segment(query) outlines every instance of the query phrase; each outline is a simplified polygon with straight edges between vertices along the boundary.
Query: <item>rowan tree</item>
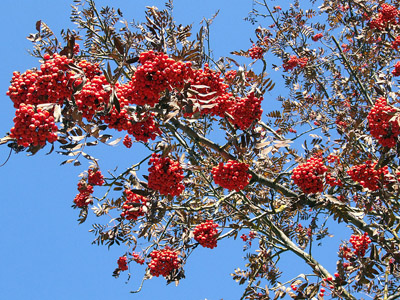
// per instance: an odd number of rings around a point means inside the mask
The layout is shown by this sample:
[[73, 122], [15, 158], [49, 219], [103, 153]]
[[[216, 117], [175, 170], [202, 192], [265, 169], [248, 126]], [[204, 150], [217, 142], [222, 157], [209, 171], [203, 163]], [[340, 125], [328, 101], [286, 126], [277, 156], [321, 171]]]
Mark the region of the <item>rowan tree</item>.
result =
[[[71, 16], [76, 29], [63, 31], [59, 40], [43, 21], [36, 24], [37, 32], [28, 38], [35, 44], [32, 54], [39, 59], [38, 67], [13, 74], [8, 94], [16, 110], [14, 125], [1, 141], [14, 151], [34, 154], [47, 146], [70, 158], [61, 164], [89, 165], [77, 181], [78, 195], [70, 201], [83, 223], [91, 212], [100, 220], [93, 225], [94, 242], [108, 247], [119, 245], [122, 255], [116, 258], [115, 278], [135, 267], [135, 263], [147, 265], [142, 281], [161, 276], [168, 282], [178, 282], [184, 278], [186, 261], [197, 247], [216, 248], [220, 240], [232, 238], [245, 243], [247, 268], [233, 270], [232, 278], [244, 285], [242, 299], [278, 299], [288, 296], [294, 299], [358, 299], [362, 293], [374, 299], [395, 299], [400, 297], [399, 200], [399, 80], [400, 12], [396, 1], [293, 1], [281, 7], [267, 1], [255, 1], [247, 19], [255, 25], [255, 32], [244, 49], [233, 51], [229, 57], [213, 58], [207, 43], [212, 19], [206, 20], [198, 32], [193, 33], [191, 26], [178, 25], [174, 22], [171, 2], [162, 10], [149, 6], [145, 12], [146, 22], [137, 24], [125, 22], [120, 11], [109, 7], [97, 8], [92, 0], [75, 0]], [[122, 139], [125, 146], [133, 149], [140, 143], [148, 149], [148, 155], [131, 162], [123, 172], [102, 169], [102, 163], [85, 150], [100, 143], [115, 145]], [[280, 259], [290, 252], [307, 266], [302, 274], [288, 278], [286, 269], [280, 269]], [[314, 253], [331, 250], [337, 269], [328, 270]], [[334, 249], [326, 249], [324, 242], [333, 235], [339, 235], [344, 240]], [[283, 94], [275, 100], [266, 98], [277, 83]], [[281, 110], [269, 111], [264, 101], [279, 101]], [[347, 236], [341, 234], [346, 226], [354, 233]], [[121, 137], [111, 141], [112, 134]]]

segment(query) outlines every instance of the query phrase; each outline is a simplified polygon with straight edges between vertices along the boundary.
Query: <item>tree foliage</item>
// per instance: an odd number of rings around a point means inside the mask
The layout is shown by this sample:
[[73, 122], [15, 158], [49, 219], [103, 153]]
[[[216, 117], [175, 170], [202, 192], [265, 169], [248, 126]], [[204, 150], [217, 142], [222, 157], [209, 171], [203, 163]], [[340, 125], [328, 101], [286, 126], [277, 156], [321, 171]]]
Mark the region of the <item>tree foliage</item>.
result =
[[[351, 0], [295, 1], [282, 8], [265, 1], [255, 1], [247, 20], [256, 26], [252, 48], [233, 51], [230, 57], [213, 58], [208, 45], [210, 26], [214, 18], [206, 19], [198, 32], [174, 22], [172, 1], [165, 4], [165, 10], [147, 6], [144, 23], [126, 22], [121, 11], [109, 7], [97, 8], [93, 0], [74, 0], [71, 18], [77, 29], [62, 31], [60, 40], [43, 21], [36, 22], [36, 32], [28, 37], [34, 44], [32, 54], [40, 60], [40, 67], [22, 73], [14, 72], [8, 93], [16, 110], [15, 125], [0, 142], [16, 152], [36, 153], [48, 144], [60, 154], [69, 158], [61, 163], [79, 165], [88, 159], [90, 166], [81, 176], [73, 206], [79, 213], [79, 222], [85, 222], [90, 212], [100, 220], [93, 225], [94, 244], [109, 246], [119, 245], [122, 252], [114, 276], [135, 267], [135, 263], [147, 265], [143, 281], [162, 275], [170, 283], [184, 279], [185, 262], [197, 247], [216, 248], [219, 240], [240, 237], [246, 244], [246, 269], [232, 272], [233, 279], [244, 286], [243, 299], [278, 299], [288, 296], [294, 299], [324, 298], [355, 299], [362, 293], [374, 299], [395, 299], [400, 297], [399, 200], [399, 81], [400, 12], [396, 2]], [[89, 153], [90, 147], [103, 143], [116, 146], [123, 138], [111, 139], [116, 130], [126, 135], [122, 143], [129, 148], [142, 144], [148, 149], [148, 156], [139, 158], [122, 173], [101, 170], [101, 162]], [[336, 270], [329, 272], [314, 254], [324, 248], [324, 241], [342, 230], [345, 225], [354, 233], [336, 246]], [[290, 251], [309, 268], [291, 279], [280, 266], [280, 260]], [[278, 99], [282, 109], [262, 112], [263, 96], [274, 88], [276, 83], [286, 91]], [[271, 72], [282, 74], [272, 79]]]

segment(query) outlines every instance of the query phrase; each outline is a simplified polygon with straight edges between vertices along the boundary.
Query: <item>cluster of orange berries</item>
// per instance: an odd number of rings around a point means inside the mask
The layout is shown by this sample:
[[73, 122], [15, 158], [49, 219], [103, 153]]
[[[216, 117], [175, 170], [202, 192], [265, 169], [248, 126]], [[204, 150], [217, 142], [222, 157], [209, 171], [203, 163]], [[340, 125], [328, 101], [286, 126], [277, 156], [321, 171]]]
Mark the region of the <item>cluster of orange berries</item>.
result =
[[148, 200], [144, 197], [140, 195], [134, 193], [130, 190], [125, 190], [124, 192], [126, 199], [126, 200], [122, 206], [123, 211], [120, 216], [128, 220], [137, 220], [138, 217], [142, 216], [146, 213], [147, 209], [146, 205]]
[[153, 153], [149, 161], [149, 165], [153, 165], [149, 169], [148, 183], [148, 187], [159, 192], [160, 194], [164, 195], [179, 196], [183, 191], [185, 186], [181, 183], [184, 176], [183, 174], [183, 170], [178, 161], [174, 161], [168, 157], [163, 157], [159, 154]]
[[143, 113], [140, 115], [134, 115], [129, 106], [132, 102], [131, 94], [132, 92], [131, 87], [131, 83], [120, 85], [116, 84], [116, 92], [120, 107], [119, 112], [114, 105], [109, 113], [100, 117], [108, 126], [109, 128], [113, 128], [119, 131], [125, 131], [134, 136], [137, 141], [148, 142], [149, 139], [154, 140], [161, 132], [150, 113]]
[[333, 177], [332, 174], [328, 173], [326, 173], [325, 180], [326, 178], [326, 183], [333, 187], [334, 186], [341, 186], [343, 185], [342, 181], [338, 178]]
[[299, 186], [302, 191], [306, 194], [312, 194], [324, 191], [323, 190], [323, 184], [322, 175], [326, 173], [327, 167], [323, 163], [322, 158], [311, 157], [305, 163], [301, 164], [294, 169], [291, 177], [295, 184]]
[[151, 260], [148, 265], [150, 270], [150, 274], [153, 276], [159, 277], [160, 275], [164, 277], [168, 276], [172, 271], [178, 269], [180, 266], [180, 262], [178, 258], [178, 253], [170, 248], [167, 245], [164, 249], [158, 250], [153, 250], [150, 254]]
[[392, 75], [396, 77], [399, 76], [400, 76], [400, 62], [397, 62], [394, 66], [394, 70], [392, 71]]
[[251, 58], [255, 60], [260, 59], [262, 58], [265, 51], [259, 46], [257, 46], [253, 44], [252, 49], [251, 47], [248, 51]]
[[41, 65], [39, 70], [28, 70], [24, 73], [14, 72], [7, 94], [13, 102], [16, 109], [16, 116], [14, 119], [14, 126], [11, 130], [10, 137], [15, 138], [18, 144], [25, 147], [38, 145], [43, 146], [48, 142], [52, 143], [57, 140], [57, 127], [54, 122], [54, 118], [50, 115], [52, 110], [48, 111], [36, 106], [40, 104], [52, 103], [62, 105], [65, 99], [71, 98], [72, 92], [72, 74], [68, 67], [73, 61], [67, 57], [54, 54], [52, 57], [48, 54], [44, 54], [44, 61]]
[[243, 241], [244, 242], [248, 242], [248, 245], [251, 246], [252, 244], [252, 240], [256, 238], [256, 234], [257, 235], [255, 231], [250, 231], [248, 235], [244, 234], [243, 233], [240, 237]]
[[196, 226], [193, 232], [195, 240], [200, 243], [201, 246], [212, 249], [216, 247], [217, 246], [217, 242], [218, 230], [217, 231], [218, 224], [214, 223], [214, 221], [212, 220], [207, 220], [207, 221]]
[[128, 270], [127, 259], [127, 257], [125, 256], [123, 256], [119, 258], [117, 262], [118, 263], [118, 267], [121, 271], [125, 271]]
[[28, 70], [24, 73], [14, 72], [9, 89], [7, 94], [14, 103], [14, 107], [18, 108], [21, 103], [37, 105], [47, 103], [55, 103], [62, 104], [65, 99], [69, 99], [72, 94], [72, 73], [69, 69], [69, 65], [74, 61], [65, 57], [54, 53], [52, 57], [48, 54], [44, 54], [44, 61], [41, 65], [39, 70]]
[[383, 30], [389, 26], [390, 24], [395, 25], [398, 23], [396, 19], [400, 12], [397, 9], [397, 8], [391, 5], [385, 3], [381, 5], [381, 6], [376, 17], [372, 19], [369, 25], [371, 29], [374, 29]]
[[284, 63], [283, 66], [284, 70], [286, 71], [294, 69], [296, 67], [303, 68], [307, 65], [308, 59], [307, 57], [300, 58], [296, 57], [298, 56], [292, 55], [289, 60]]
[[[124, 271], [128, 270], [128, 259], [126, 255], [119, 257], [118, 262], [117, 260], [118, 268], [120, 271]], [[132, 254], [132, 260], [139, 264], [143, 265], [145, 261], [138, 253], [134, 252]]]
[[136, 121], [131, 121], [127, 130], [129, 134], [133, 135], [137, 141], [142, 141], [146, 143], [147, 143], [149, 139], [154, 140], [160, 133], [161, 135], [161, 131], [160, 129], [155, 122], [154, 119], [151, 114], [148, 114], [144, 113], [136, 118], [140, 118], [140, 121], [134, 122]]
[[132, 139], [128, 136], [130, 135], [126, 135], [123, 140], [123, 143], [125, 147], [130, 148], [132, 147]]
[[370, 238], [368, 237], [368, 233], [365, 232], [363, 235], [352, 235], [349, 241], [351, 243], [354, 250], [354, 253], [355, 255], [363, 257], [368, 249], [369, 245], [371, 242]]
[[315, 42], [322, 38], [323, 36], [323, 34], [321, 33], [317, 33], [319, 34], [315, 34], [312, 38], [313, 41]]
[[230, 70], [226, 72], [225, 73], [225, 81], [229, 83], [234, 82], [232, 81], [236, 78], [237, 74], [237, 71], [235, 70]]
[[132, 256], [133, 261], [134, 261], [139, 264], [142, 265], [143, 265], [145, 261], [144, 258], [141, 257], [138, 253], [134, 252], [133, 251]]
[[[129, 105], [152, 106], [158, 103], [161, 95], [166, 90], [180, 90], [187, 84], [191, 85], [192, 95], [190, 99], [193, 107], [185, 115], [190, 116], [198, 110], [203, 114], [208, 114], [225, 117], [228, 112], [233, 118], [233, 123], [242, 130], [246, 129], [255, 120], [260, 118], [262, 110], [260, 105], [262, 98], [258, 98], [251, 94], [242, 99], [233, 97], [232, 93], [227, 92], [228, 84], [224, 83], [221, 73], [210, 69], [207, 63], [202, 69], [193, 69], [190, 62], [185, 63], [171, 59], [165, 53], [150, 51], [140, 53], [138, 67], [130, 81], [124, 84], [110, 85], [101, 71], [98, 63], [94, 63], [84, 60], [77, 61], [58, 54], [44, 54], [44, 63], [40, 66], [40, 70], [29, 70], [22, 74], [15, 72], [7, 93], [18, 110], [21, 103], [35, 105], [49, 103], [63, 105], [64, 101], [72, 98], [73, 91], [81, 85], [84, 79], [77, 76], [74, 67], [81, 69], [86, 81], [74, 96], [75, 102], [78, 109], [87, 120], [91, 121], [96, 115], [111, 128], [126, 131], [140, 141], [147, 142], [156, 138], [161, 132], [151, 113], [139, 113], [134, 116], [134, 109]], [[55, 127], [50, 130], [52, 136], [59, 129]], [[111, 94], [115, 92], [117, 97], [111, 100]], [[55, 138], [51, 138], [46, 141], [54, 142]], [[232, 77], [236, 76], [236, 71], [232, 71]], [[19, 144], [28, 145], [26, 141]], [[14, 133], [18, 139], [18, 133]], [[114, 104], [118, 101], [119, 106]]]
[[397, 120], [390, 120], [393, 118], [392, 113], [396, 112], [396, 109], [388, 105], [385, 98], [378, 98], [374, 106], [371, 110], [368, 115], [369, 128], [372, 136], [377, 139], [380, 144], [384, 146], [392, 148], [396, 145], [398, 137], [400, 133], [400, 127]]
[[93, 186], [89, 184], [83, 179], [78, 183], [78, 189], [79, 193], [76, 196], [73, 201], [76, 206], [80, 208], [86, 207], [87, 206], [92, 203], [91, 193], [92, 195], [93, 193]]
[[94, 169], [92, 168], [88, 170], [88, 183], [92, 185], [96, 185], [101, 186], [104, 184], [104, 178], [100, 170]]
[[388, 174], [388, 166], [385, 166], [376, 170], [375, 167], [377, 165], [369, 160], [364, 163], [364, 164], [352, 166], [347, 172], [348, 174], [352, 179], [352, 180], [360, 183], [364, 188], [368, 188], [372, 191], [377, 191], [380, 187], [381, 178]]
[[88, 80], [92, 80], [95, 76], [98, 76], [102, 75], [102, 72], [99, 66], [99, 63], [93, 63], [86, 60], [80, 60], [77, 64], [78, 67], [83, 71], [85, 75]]
[[111, 128], [121, 131], [125, 131], [134, 136], [137, 141], [148, 142], [149, 139], [154, 140], [161, 132], [150, 113], [143, 113], [140, 115], [134, 115], [134, 113], [129, 106], [131, 104], [129, 83], [121, 85], [116, 85], [116, 92], [120, 106], [119, 112], [114, 105], [108, 114], [99, 117]]
[[190, 62], [184, 63], [170, 59], [167, 54], [151, 51], [140, 53], [139, 59], [140, 65], [137, 69], [130, 83], [131, 85], [131, 91], [129, 97], [131, 97], [133, 103], [141, 106], [145, 105], [154, 106], [159, 100], [161, 92], [165, 91], [167, 89], [175, 88], [179, 89], [182, 88], [186, 80], [191, 77], [192, 70]]
[[254, 96], [253, 91], [245, 98], [237, 98], [236, 102], [229, 108], [229, 113], [233, 118], [232, 123], [242, 130], [247, 129], [256, 119], [260, 119], [262, 114], [261, 103], [263, 97], [258, 98]]
[[78, 184], [78, 189], [79, 193], [76, 196], [73, 201], [76, 206], [80, 208], [86, 207], [93, 202], [91, 196], [93, 192], [93, 186], [95, 185], [102, 186], [104, 183], [103, 174], [102, 176], [101, 171], [93, 168], [88, 169], [88, 175], [87, 177], [82, 179]]
[[396, 36], [395, 40], [392, 42], [391, 47], [396, 50], [398, 50], [398, 48], [400, 45], [400, 36]]
[[57, 140], [57, 133], [58, 127], [55, 125], [54, 118], [49, 112], [33, 105], [22, 103], [16, 111], [16, 115], [13, 120], [14, 122], [14, 127], [10, 131], [10, 137], [16, 139], [18, 144], [27, 148], [29, 145], [38, 146], [36, 145], [44, 146], [48, 140], [51, 144]]
[[248, 184], [252, 176], [252, 175], [248, 173], [249, 165], [245, 163], [241, 163], [233, 160], [230, 160], [225, 163], [220, 162], [219, 165], [213, 168], [212, 171], [213, 178], [216, 184], [231, 191], [232, 190], [240, 191]]
[[107, 91], [103, 87], [109, 84], [108, 83], [104, 75], [96, 76], [86, 82], [81, 91], [75, 96], [75, 100], [77, 105], [79, 109], [87, 120], [92, 120], [94, 115], [98, 112], [103, 110], [109, 101], [111, 90]]
[[[202, 115], [206, 114], [217, 115], [224, 118], [225, 112], [229, 107], [231, 102], [230, 99], [232, 95], [226, 92], [228, 85], [224, 83], [224, 79], [220, 76], [222, 72], [217, 72], [209, 68], [208, 64], [206, 62], [203, 69], [194, 70], [189, 80], [192, 90], [196, 93], [191, 98], [196, 101], [201, 105], [211, 105], [211, 108], [203, 108], [199, 111]], [[194, 112], [196, 112], [196, 108], [193, 108]]]

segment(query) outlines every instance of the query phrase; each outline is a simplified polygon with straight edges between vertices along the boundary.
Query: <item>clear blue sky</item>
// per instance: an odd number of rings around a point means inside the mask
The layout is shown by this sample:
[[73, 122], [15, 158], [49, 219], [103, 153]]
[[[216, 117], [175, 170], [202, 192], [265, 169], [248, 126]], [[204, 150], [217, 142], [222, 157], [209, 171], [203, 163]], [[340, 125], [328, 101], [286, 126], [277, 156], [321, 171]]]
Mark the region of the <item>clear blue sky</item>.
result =
[[[45, 150], [32, 157], [27, 157], [25, 153], [13, 154], [7, 164], [0, 169], [1, 202], [0, 217], [2, 224], [0, 228], [1, 243], [0, 250], [0, 299], [136, 299], [197, 300], [238, 299], [243, 287], [236, 284], [229, 275], [237, 267], [243, 267], [243, 244], [240, 239], [222, 242], [215, 250], [197, 248], [186, 266], [186, 279], [182, 280], [179, 286], [166, 286], [164, 278], [155, 278], [146, 282], [140, 294], [133, 295], [128, 292], [136, 289], [143, 273], [142, 268], [132, 268], [132, 280], [126, 285], [126, 272], [117, 280], [111, 276], [118, 258], [126, 249], [122, 247], [108, 248], [91, 245], [93, 237], [88, 231], [95, 218], [89, 218], [86, 224], [80, 225], [76, 222], [78, 211], [71, 208], [72, 201], [77, 192], [78, 174], [89, 166], [84, 164], [80, 169], [70, 165], [58, 166], [64, 158], [54, 153], [46, 157]], [[27, 35], [35, 31], [35, 22], [42, 19], [58, 34], [62, 28], [75, 28], [69, 19], [71, 1], [63, 0], [52, 1], [40, 0], [2, 0], [3, 15], [0, 30], [2, 36], [0, 83], [0, 135], [4, 135], [13, 125], [14, 108], [6, 93], [13, 70], [21, 71], [38, 66], [38, 62], [26, 52], [32, 46], [26, 39]], [[254, 38], [254, 26], [243, 20], [252, 7], [252, 0], [187, 1], [175, 0], [175, 15], [177, 23], [198, 25], [203, 17], [210, 17], [220, 8], [220, 12], [211, 29], [212, 45], [216, 57], [227, 55], [234, 50], [247, 49], [251, 46], [250, 38]], [[100, 163], [104, 171], [119, 165], [123, 168], [136, 161], [137, 156], [121, 145], [115, 148], [105, 147], [95, 150], [101, 158]], [[146, 5], [162, 7], [164, 1], [122, 0], [116, 1], [97, 1], [98, 6], [109, 5], [121, 8], [127, 20], [143, 18]], [[9, 148], [2, 146], [0, 150], [0, 164], [7, 159]], [[119, 153], [119, 160], [111, 159], [108, 153]]]

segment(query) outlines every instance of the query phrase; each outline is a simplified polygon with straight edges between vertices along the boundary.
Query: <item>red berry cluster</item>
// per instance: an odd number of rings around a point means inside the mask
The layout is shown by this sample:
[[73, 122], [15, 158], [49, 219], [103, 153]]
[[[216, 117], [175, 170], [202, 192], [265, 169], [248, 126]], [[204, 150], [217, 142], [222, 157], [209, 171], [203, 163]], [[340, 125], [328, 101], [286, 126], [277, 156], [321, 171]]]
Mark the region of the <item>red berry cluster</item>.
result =
[[169, 275], [172, 271], [178, 269], [180, 266], [180, 262], [178, 258], [178, 253], [167, 246], [161, 250], [153, 250], [150, 254], [151, 260], [148, 265], [150, 270], [150, 274], [157, 277], [161, 275], [161, 276], [165, 277]]
[[83, 179], [78, 182], [78, 188], [79, 194], [77, 194], [73, 201], [77, 207], [81, 208], [86, 207], [90, 204], [94, 203], [93, 202], [91, 195], [92, 193], [93, 195], [93, 186], [85, 181], [85, 179]]
[[87, 184], [85, 180], [80, 180], [82, 181], [78, 182], [78, 191], [81, 193], [87, 193], [92, 194], [93, 192], [93, 186], [88, 184]]
[[79, 44], [75, 44], [73, 48], [73, 51], [74, 55], [78, 55], [80, 51], [80, 47]]
[[103, 176], [100, 170], [94, 169], [93, 170], [92, 168], [88, 170], [88, 184], [92, 185], [96, 185], [101, 186], [105, 183], [104, 182]]
[[96, 113], [104, 109], [105, 105], [109, 102], [111, 91], [105, 91], [104, 86], [108, 85], [108, 83], [104, 75], [99, 76], [95, 76], [90, 80], [88, 80], [79, 93], [75, 95], [76, 103], [79, 109], [83, 113], [83, 117], [90, 121]]
[[369, 128], [372, 136], [377, 139], [380, 144], [384, 146], [392, 148], [396, 145], [398, 137], [400, 133], [400, 127], [396, 119], [391, 121], [394, 116], [390, 114], [396, 112], [396, 109], [388, 105], [385, 98], [379, 98], [375, 103], [374, 107], [371, 110], [368, 115]]
[[237, 71], [235, 70], [230, 70], [226, 72], [225, 73], [225, 81], [228, 83], [232, 83], [236, 77], [237, 73]]
[[207, 220], [207, 221], [196, 226], [193, 232], [195, 240], [200, 243], [201, 246], [212, 249], [216, 247], [217, 246], [217, 242], [218, 230], [217, 231], [218, 224], [214, 223], [213, 220]]
[[328, 164], [329, 163], [340, 163], [340, 159], [339, 156], [333, 154], [329, 154], [327, 157]]
[[[377, 162], [373, 163], [370, 161], [366, 161], [365, 163], [360, 165], [356, 165], [352, 167], [347, 171], [348, 175], [352, 178], [352, 180], [357, 182], [361, 184], [364, 188], [368, 188], [372, 191], [378, 190], [380, 187], [381, 178], [388, 174], [388, 168], [389, 167], [385, 166], [377, 170], [375, 168]], [[384, 181], [383, 183], [385, 183], [385, 179]]]
[[346, 246], [342, 246], [341, 248], [340, 246], [339, 252], [340, 256], [344, 258], [345, 259], [350, 260], [353, 256], [354, 254], [352, 250]]
[[113, 128], [119, 131], [126, 131], [134, 136], [136, 140], [146, 142], [150, 139], [154, 140], [161, 132], [159, 128], [155, 122], [151, 114], [144, 113], [140, 115], [136, 116], [132, 115], [134, 114], [129, 107], [130, 101], [129, 97], [131, 92], [129, 83], [122, 85], [118, 85], [116, 90], [118, 99], [121, 108], [119, 112], [114, 106], [111, 110], [107, 115], [101, 116], [101, 119], [107, 124], [109, 128]]
[[248, 240], [248, 236], [246, 234], [242, 234], [240, 238], [244, 241], [242, 242], [246, 242]]
[[135, 121], [131, 121], [129, 126], [127, 130], [128, 130], [128, 133], [133, 135], [137, 141], [142, 141], [146, 143], [147, 143], [149, 139], [154, 140], [157, 136], [161, 134], [161, 131], [155, 122], [154, 119], [151, 114], [144, 114], [136, 116], [136, 118], [140, 120], [136, 122]]
[[160, 93], [168, 89], [175, 88], [180, 89], [191, 75], [191, 63], [176, 62], [163, 53], [148, 51], [140, 54], [139, 61], [141, 65], [138, 67], [130, 83], [132, 88], [130, 96], [134, 104], [141, 105], [148, 105], [153, 106], [159, 101]]
[[398, 50], [398, 48], [400, 45], [400, 36], [397, 36], [393, 42], [392, 41], [391, 47], [396, 50]]
[[252, 49], [251, 47], [248, 51], [251, 58], [255, 60], [260, 59], [262, 58], [265, 51], [259, 46], [257, 46], [253, 44]]
[[124, 195], [125, 193], [126, 200], [122, 206], [123, 211], [120, 216], [128, 220], [137, 220], [138, 217], [143, 216], [146, 212], [147, 210], [146, 205], [148, 200], [144, 197], [140, 195], [134, 193], [130, 190], [125, 190]]
[[244, 241], [242, 242], [247, 242], [247, 240], [250, 247], [252, 245], [252, 241], [256, 236], [256, 232], [252, 231], [250, 231], [248, 235], [248, 236], [245, 234], [243, 234], [239, 237]]
[[117, 262], [118, 263], [118, 267], [121, 271], [125, 271], [128, 270], [127, 259], [127, 257], [125, 256], [123, 256], [119, 258]]
[[191, 88], [197, 93], [193, 96], [193, 100], [197, 100], [200, 105], [211, 105], [211, 108], [202, 108], [200, 112], [202, 114], [206, 114], [217, 115], [223, 117], [225, 116], [225, 112], [228, 106], [227, 102], [230, 103], [230, 99], [232, 95], [226, 92], [229, 85], [225, 84], [220, 72], [215, 72], [209, 68], [208, 64], [204, 64], [204, 68], [202, 69], [194, 70], [191, 78], [190, 76], [190, 80]]
[[221, 161], [218, 166], [212, 168], [212, 172], [213, 178], [216, 184], [220, 185], [220, 186], [229, 190], [236, 190], [237, 192], [241, 190], [248, 184], [250, 179], [251, 179], [252, 175], [248, 173], [249, 165], [245, 163], [241, 163], [233, 160], [229, 160], [224, 165]]
[[87, 206], [92, 203], [93, 203], [91, 196], [91, 194], [87, 192], [80, 192], [80, 193], [76, 195], [73, 201], [76, 206], [80, 208], [82, 208]]
[[344, 130], [348, 127], [349, 123], [343, 120], [343, 116], [337, 116], [335, 122], [337, 124], [338, 130], [342, 131]]
[[371, 29], [374, 29], [383, 30], [391, 24], [395, 25], [397, 22], [396, 18], [399, 14], [399, 12], [394, 6], [384, 3], [379, 10], [378, 15], [372, 20], [371, 21], [369, 25]]
[[[11, 84], [6, 94], [8, 95], [13, 102], [15, 108], [19, 108], [20, 104], [23, 103], [28, 104], [27, 98], [31, 99], [32, 95], [35, 91], [35, 83], [39, 75], [36, 70], [28, 70], [24, 73], [14, 72], [12, 77]], [[35, 100], [33, 104], [37, 104]]]
[[131, 115], [131, 111], [129, 109], [129, 104], [132, 104], [129, 99], [129, 95], [131, 88], [129, 84], [125, 84], [119, 85], [118, 82], [115, 86], [118, 100], [120, 107], [120, 112], [113, 106], [111, 110], [108, 114], [100, 116], [101, 120], [102, 120], [107, 124], [109, 128], [117, 129], [118, 131], [127, 130], [130, 126], [132, 119]]
[[58, 129], [54, 122], [54, 117], [47, 111], [29, 104], [22, 103], [16, 111], [16, 115], [13, 120], [14, 122], [14, 127], [10, 131], [10, 137], [16, 139], [18, 144], [27, 148], [29, 145], [38, 146], [36, 145], [44, 146], [48, 140], [51, 144], [57, 140], [57, 135], [56, 133]]
[[398, 62], [394, 65], [394, 70], [392, 71], [392, 75], [396, 77], [399, 76], [400, 76], [400, 61]]
[[159, 191], [160, 194], [165, 195], [177, 196], [181, 194], [184, 190], [185, 186], [181, 183], [184, 176], [183, 174], [183, 170], [178, 161], [174, 161], [167, 157], [163, 157], [159, 154], [153, 153], [149, 161], [149, 165], [153, 165], [149, 169], [148, 183], [148, 187], [154, 190]]
[[322, 158], [311, 157], [305, 163], [301, 164], [294, 169], [293, 173], [291, 178], [293, 179], [295, 184], [299, 186], [302, 191], [306, 194], [312, 194], [323, 191], [323, 186], [322, 175], [327, 171], [327, 167], [323, 163]]
[[351, 243], [354, 250], [354, 253], [358, 256], [359, 256], [363, 257], [371, 242], [370, 238], [368, 237], [368, 233], [364, 233], [363, 235], [352, 235], [349, 241]]
[[18, 72], [14, 72], [9, 89], [7, 94], [14, 103], [14, 107], [18, 108], [21, 103], [37, 105], [37, 104], [52, 103], [62, 104], [65, 99], [69, 99], [72, 94], [72, 73], [69, 68], [69, 65], [74, 61], [64, 56], [63, 57], [55, 53], [51, 59], [49, 54], [44, 55], [45, 62], [40, 66], [40, 70], [29, 70], [22, 74]]
[[253, 91], [245, 98], [238, 98], [235, 103], [235, 104], [230, 107], [228, 111], [233, 118], [232, 123], [238, 127], [242, 130], [247, 129], [256, 119], [260, 119], [262, 114], [261, 103], [263, 97], [258, 98], [254, 96]]
[[132, 256], [133, 261], [134, 261], [139, 264], [142, 265], [143, 265], [145, 261], [144, 258], [141, 257], [138, 253], [134, 252], [133, 251]]
[[336, 186], [341, 186], [343, 185], [342, 181], [338, 178], [336, 178], [329, 173], [326, 173], [325, 180], [326, 178], [326, 183], [333, 187]]
[[91, 62], [84, 60], [82, 60], [77, 63], [77, 65], [83, 72], [88, 80], [92, 80], [95, 76], [99, 76], [102, 75], [102, 72], [99, 66], [99, 63], [91, 63]]
[[313, 41], [315, 42], [322, 38], [323, 36], [323, 34], [321, 33], [317, 33], [319, 34], [315, 34], [312, 38]]
[[301, 58], [297, 58], [299, 57], [292, 55], [294, 56], [290, 56], [290, 59], [286, 62], [283, 65], [284, 70], [286, 71], [294, 69], [296, 67], [304, 68], [306, 65], [308, 61], [308, 58], [305, 57]]
[[132, 147], [132, 139], [128, 136], [130, 135], [126, 135], [123, 140], [123, 145], [125, 145], [125, 147], [130, 148]]

